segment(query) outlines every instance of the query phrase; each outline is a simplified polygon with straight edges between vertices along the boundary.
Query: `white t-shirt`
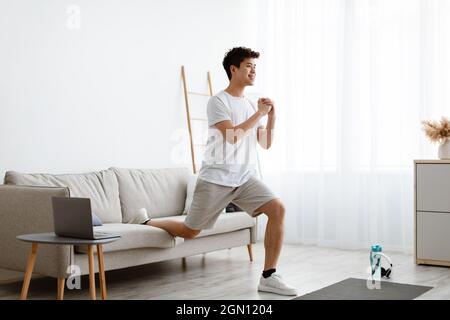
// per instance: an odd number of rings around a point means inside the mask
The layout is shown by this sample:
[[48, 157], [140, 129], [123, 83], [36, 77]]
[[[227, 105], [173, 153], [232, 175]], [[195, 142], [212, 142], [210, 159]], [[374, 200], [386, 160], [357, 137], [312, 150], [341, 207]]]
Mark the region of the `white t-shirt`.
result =
[[262, 121], [246, 133], [245, 137], [239, 140], [234, 144], [228, 143], [222, 134], [214, 125], [222, 121], [230, 120], [234, 126], [241, 124], [250, 118], [257, 110], [246, 97], [235, 97], [224, 91], [210, 98], [207, 106], [208, 126], [208, 138], [203, 162], [199, 174], [199, 179], [225, 186], [236, 187], [241, 185], [248, 181], [251, 176], [256, 174], [256, 169], [257, 159], [256, 155], [257, 133], [257, 128], [262, 125]]

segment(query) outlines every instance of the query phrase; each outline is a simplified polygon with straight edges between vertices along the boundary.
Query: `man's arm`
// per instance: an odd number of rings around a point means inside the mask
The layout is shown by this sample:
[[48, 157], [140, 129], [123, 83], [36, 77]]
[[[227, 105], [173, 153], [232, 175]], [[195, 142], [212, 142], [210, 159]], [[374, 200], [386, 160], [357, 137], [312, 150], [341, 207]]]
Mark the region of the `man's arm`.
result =
[[259, 121], [262, 117], [270, 112], [271, 106], [266, 103], [258, 103], [258, 110], [248, 119], [237, 126], [233, 126], [231, 121], [229, 120], [222, 121], [215, 124], [215, 127], [220, 130], [223, 136], [228, 143], [234, 144], [240, 140], [245, 137], [246, 133], [259, 123]]
[[260, 146], [265, 149], [269, 149], [271, 147], [274, 135], [274, 130], [276, 117], [275, 113], [274, 102], [269, 99], [267, 99], [269, 104], [272, 106], [271, 110], [268, 114], [268, 116], [267, 123], [265, 127], [263, 126], [258, 127], [258, 132], [257, 139]]

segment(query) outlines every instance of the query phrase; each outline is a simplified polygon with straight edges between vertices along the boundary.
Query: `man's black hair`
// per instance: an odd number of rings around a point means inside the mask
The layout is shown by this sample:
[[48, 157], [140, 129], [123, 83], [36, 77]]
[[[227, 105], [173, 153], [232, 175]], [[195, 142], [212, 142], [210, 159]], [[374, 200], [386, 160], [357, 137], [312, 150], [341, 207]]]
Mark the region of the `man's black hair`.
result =
[[259, 58], [260, 53], [256, 52], [249, 48], [243, 47], [237, 47], [230, 49], [225, 55], [223, 62], [223, 66], [226, 72], [229, 79], [230, 81], [232, 76], [230, 68], [232, 64], [238, 68], [239, 68], [242, 61], [243, 61], [247, 58]]

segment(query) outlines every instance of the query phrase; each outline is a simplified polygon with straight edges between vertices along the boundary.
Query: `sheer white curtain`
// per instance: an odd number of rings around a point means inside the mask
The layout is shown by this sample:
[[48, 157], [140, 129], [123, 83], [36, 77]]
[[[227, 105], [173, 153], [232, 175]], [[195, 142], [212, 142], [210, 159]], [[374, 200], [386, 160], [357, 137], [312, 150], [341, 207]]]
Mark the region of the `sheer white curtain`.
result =
[[271, 151], [260, 151], [263, 178], [284, 201], [287, 209], [285, 241], [345, 248], [367, 248], [374, 243], [380, 243], [390, 249], [411, 252], [413, 245], [413, 159], [437, 158], [437, 146], [429, 143], [421, 130], [420, 120], [437, 118], [450, 113], [450, 0], [261, 0], [260, 5], [259, 48], [261, 55], [258, 64], [258, 79], [257, 90], [275, 99], [277, 107], [277, 122], [275, 142]]

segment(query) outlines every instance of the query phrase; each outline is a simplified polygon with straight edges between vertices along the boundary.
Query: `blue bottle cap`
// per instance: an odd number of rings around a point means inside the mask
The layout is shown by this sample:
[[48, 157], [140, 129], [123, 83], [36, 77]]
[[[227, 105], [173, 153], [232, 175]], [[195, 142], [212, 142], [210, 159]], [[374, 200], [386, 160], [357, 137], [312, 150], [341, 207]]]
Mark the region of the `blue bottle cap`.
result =
[[376, 245], [372, 245], [371, 250], [373, 252], [381, 252], [382, 250], [382, 246], [377, 244]]

